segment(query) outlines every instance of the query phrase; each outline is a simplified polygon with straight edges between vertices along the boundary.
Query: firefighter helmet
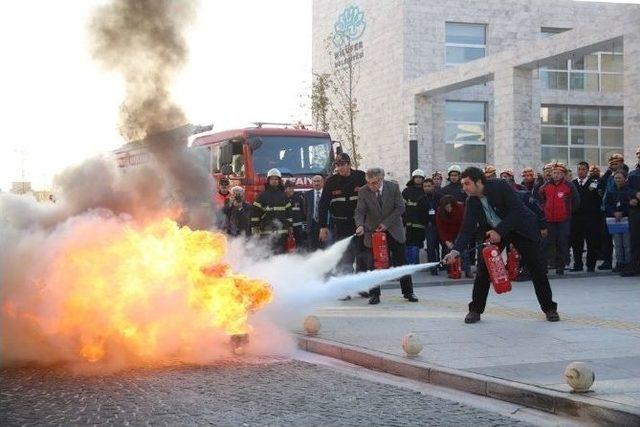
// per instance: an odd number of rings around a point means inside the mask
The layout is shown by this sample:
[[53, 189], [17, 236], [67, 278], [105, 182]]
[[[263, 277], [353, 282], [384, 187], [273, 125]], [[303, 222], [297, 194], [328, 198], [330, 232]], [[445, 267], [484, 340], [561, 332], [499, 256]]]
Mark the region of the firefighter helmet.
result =
[[447, 171], [447, 175], [448, 175], [453, 172], [461, 173], [462, 171], [461, 167], [458, 165], [453, 165], [449, 167]]
[[271, 177], [276, 177], [281, 178], [282, 176], [280, 171], [276, 168], [273, 168], [269, 170], [267, 174], [267, 179]]
[[426, 176], [423, 170], [419, 169], [417, 169], [413, 171], [411, 176], [413, 177], [417, 176], [425, 178], [424, 177]]

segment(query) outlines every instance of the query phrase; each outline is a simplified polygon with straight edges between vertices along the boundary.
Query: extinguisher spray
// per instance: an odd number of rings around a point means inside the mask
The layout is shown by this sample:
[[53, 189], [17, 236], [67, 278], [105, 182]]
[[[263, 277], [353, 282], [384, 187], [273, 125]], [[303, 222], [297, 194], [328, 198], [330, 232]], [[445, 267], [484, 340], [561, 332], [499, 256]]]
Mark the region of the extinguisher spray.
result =
[[374, 268], [377, 269], [385, 269], [389, 268], [389, 253], [388, 249], [387, 236], [384, 231], [376, 231], [372, 233], [372, 248]]
[[506, 268], [508, 273], [508, 277], [510, 281], [516, 281], [518, 277], [520, 268], [520, 255], [512, 244], [508, 252]]
[[482, 255], [492, 283], [494, 288], [495, 292], [499, 294], [511, 291], [511, 285], [508, 273], [501, 255], [501, 250], [495, 245], [485, 241], [485, 246], [482, 251]]

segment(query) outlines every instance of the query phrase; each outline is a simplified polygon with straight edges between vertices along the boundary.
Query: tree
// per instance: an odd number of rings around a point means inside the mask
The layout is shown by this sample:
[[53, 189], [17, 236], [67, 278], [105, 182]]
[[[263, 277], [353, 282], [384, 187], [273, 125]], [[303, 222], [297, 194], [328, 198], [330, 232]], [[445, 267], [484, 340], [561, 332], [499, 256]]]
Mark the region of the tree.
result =
[[313, 73], [313, 79], [311, 97], [311, 112], [314, 128], [315, 128], [324, 132], [328, 132], [330, 128], [328, 117], [330, 106], [330, 101], [328, 93], [330, 86], [330, 75], [327, 73]]

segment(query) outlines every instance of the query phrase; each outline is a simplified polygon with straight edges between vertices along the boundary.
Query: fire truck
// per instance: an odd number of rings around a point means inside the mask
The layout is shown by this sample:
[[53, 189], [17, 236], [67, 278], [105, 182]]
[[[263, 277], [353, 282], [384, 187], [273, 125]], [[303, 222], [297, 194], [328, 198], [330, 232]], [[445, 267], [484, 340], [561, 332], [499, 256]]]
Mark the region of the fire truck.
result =
[[[239, 185], [245, 189], [245, 198], [251, 204], [264, 189], [267, 172], [274, 167], [280, 170], [284, 181], [293, 181], [297, 190], [310, 189], [313, 175], [329, 176], [332, 172], [334, 156], [342, 151], [341, 144], [332, 140], [328, 133], [308, 129], [298, 124], [257, 122], [251, 127], [222, 131], [206, 130], [193, 132], [193, 126], [168, 131], [180, 137], [168, 138], [185, 144], [184, 135], [191, 130], [191, 134], [185, 138], [189, 149], [200, 150], [202, 155], [196, 157], [205, 159], [209, 171], [216, 181], [224, 176], [228, 177], [232, 186]], [[115, 152], [119, 166], [126, 167], [147, 162], [150, 154], [144, 149], [144, 144], [132, 143], [121, 148]]]

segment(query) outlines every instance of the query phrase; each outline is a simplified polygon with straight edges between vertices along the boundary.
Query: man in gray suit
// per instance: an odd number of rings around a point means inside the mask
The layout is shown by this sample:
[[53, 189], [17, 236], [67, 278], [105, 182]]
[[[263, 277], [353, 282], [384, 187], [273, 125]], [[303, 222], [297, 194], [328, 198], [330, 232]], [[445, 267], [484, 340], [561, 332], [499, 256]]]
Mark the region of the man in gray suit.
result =
[[[406, 265], [405, 252], [406, 233], [402, 220], [402, 215], [405, 210], [405, 204], [398, 184], [384, 179], [385, 173], [382, 168], [371, 168], [366, 171], [367, 185], [360, 188], [358, 192], [358, 200], [355, 213], [356, 235], [364, 235], [364, 243], [367, 248], [372, 248], [372, 232], [377, 231], [384, 231], [387, 235], [387, 239], [392, 267]], [[409, 274], [400, 279], [401, 289], [405, 299], [411, 302], [419, 301], [414, 294], [412, 280]], [[369, 304], [378, 304], [380, 300], [380, 287], [371, 288]]]

